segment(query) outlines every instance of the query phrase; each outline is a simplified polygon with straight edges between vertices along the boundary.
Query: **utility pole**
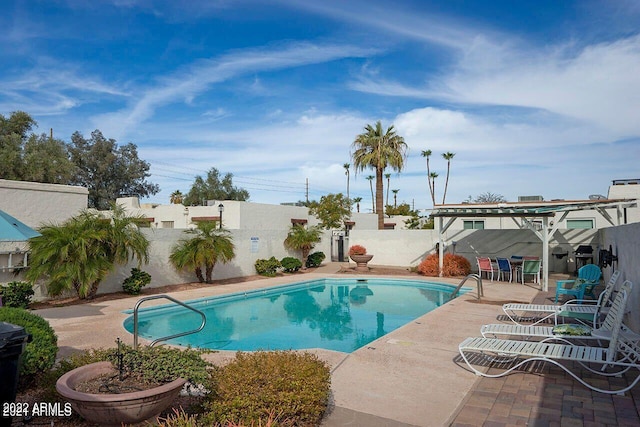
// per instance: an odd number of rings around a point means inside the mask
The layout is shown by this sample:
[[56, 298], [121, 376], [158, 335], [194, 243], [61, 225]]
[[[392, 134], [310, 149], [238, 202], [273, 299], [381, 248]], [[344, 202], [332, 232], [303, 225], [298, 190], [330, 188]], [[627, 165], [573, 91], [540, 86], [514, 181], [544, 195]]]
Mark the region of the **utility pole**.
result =
[[308, 205], [309, 201], [309, 181], [307, 177], [306, 179], [306, 187], [305, 192], [306, 202]]

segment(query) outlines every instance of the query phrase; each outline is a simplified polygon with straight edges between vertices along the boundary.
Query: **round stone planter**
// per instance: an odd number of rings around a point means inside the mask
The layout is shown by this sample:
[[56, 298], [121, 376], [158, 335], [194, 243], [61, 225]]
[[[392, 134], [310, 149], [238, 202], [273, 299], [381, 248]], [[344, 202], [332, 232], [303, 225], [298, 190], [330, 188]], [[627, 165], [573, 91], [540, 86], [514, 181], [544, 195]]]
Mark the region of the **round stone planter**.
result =
[[110, 362], [98, 362], [77, 368], [61, 376], [56, 383], [56, 389], [60, 395], [70, 402], [73, 409], [86, 420], [100, 425], [111, 426], [120, 426], [124, 424], [138, 423], [147, 420], [155, 421], [155, 418], [177, 398], [186, 381], [181, 378], [169, 383], [151, 389], [129, 393], [115, 394], [94, 394], [79, 392], [75, 390], [76, 385], [104, 374], [113, 374], [117, 373]]
[[368, 268], [367, 264], [373, 257], [373, 255], [367, 254], [363, 255], [350, 255], [351, 260], [355, 262], [356, 266], [355, 271], [360, 271], [364, 272], [369, 271], [369, 266]]

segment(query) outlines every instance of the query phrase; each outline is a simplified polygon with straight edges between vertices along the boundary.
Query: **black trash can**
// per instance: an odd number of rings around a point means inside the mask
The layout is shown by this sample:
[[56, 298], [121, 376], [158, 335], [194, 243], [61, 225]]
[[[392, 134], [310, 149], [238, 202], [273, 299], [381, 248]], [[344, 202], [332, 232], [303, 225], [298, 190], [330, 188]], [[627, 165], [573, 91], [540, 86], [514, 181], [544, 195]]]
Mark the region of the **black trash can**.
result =
[[0, 427], [10, 426], [12, 421], [12, 417], [3, 415], [10, 415], [9, 404], [15, 401], [19, 374], [19, 364], [21, 356], [29, 339], [29, 336], [23, 327], [0, 321], [0, 401], [2, 405], [0, 416]]

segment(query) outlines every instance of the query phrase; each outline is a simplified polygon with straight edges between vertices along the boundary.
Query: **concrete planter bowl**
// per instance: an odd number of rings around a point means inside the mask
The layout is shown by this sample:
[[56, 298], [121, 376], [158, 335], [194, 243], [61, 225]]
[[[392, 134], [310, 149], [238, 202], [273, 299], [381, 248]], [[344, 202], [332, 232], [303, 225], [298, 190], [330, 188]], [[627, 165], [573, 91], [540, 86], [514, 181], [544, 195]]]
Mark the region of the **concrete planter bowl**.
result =
[[373, 255], [367, 254], [363, 255], [350, 255], [351, 260], [355, 262], [356, 266], [355, 271], [362, 271], [364, 272], [369, 271], [369, 266], [368, 268], [367, 264], [373, 257]]
[[120, 426], [124, 424], [138, 423], [147, 420], [153, 420], [177, 398], [187, 380], [181, 378], [160, 386], [146, 390], [128, 393], [116, 394], [94, 394], [79, 392], [74, 389], [78, 384], [105, 374], [113, 374], [117, 373], [110, 362], [98, 362], [77, 368], [65, 374], [58, 379], [56, 385], [57, 392], [71, 403], [72, 408], [86, 420], [100, 425], [111, 426]]

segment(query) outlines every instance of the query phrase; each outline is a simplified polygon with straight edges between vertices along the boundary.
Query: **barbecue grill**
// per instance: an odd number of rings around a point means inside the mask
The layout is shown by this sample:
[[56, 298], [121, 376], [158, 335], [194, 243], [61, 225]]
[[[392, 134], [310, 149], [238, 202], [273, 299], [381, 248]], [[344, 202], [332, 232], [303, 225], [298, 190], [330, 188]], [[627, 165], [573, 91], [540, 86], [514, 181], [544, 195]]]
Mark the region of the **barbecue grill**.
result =
[[589, 245], [579, 245], [575, 252], [576, 267], [576, 271], [582, 266], [588, 264], [593, 263], [593, 247]]

